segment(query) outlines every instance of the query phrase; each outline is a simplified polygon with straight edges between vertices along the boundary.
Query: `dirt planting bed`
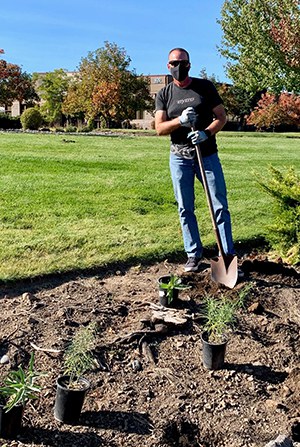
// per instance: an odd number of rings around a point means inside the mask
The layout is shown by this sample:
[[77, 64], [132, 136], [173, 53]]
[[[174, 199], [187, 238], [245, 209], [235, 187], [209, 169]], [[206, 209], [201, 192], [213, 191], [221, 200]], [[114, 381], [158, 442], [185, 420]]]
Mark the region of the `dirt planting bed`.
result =
[[[244, 257], [239, 263], [246, 274], [232, 291], [210, 282], [209, 262], [204, 262], [199, 273], [182, 274], [182, 264], [167, 261], [147, 266], [136, 265], [126, 268], [122, 265], [98, 274], [58, 277], [1, 287], [1, 309], [0, 322], [1, 358], [7, 354], [10, 363], [0, 364], [0, 377], [21, 362], [25, 365], [34, 349], [36, 368], [47, 372], [47, 377], [42, 379], [43, 388], [39, 399], [26, 406], [22, 431], [16, 440], [4, 441], [0, 444], [12, 447], [20, 446], [141, 447], [253, 447], [264, 446], [280, 434], [287, 434], [295, 444], [299, 441], [300, 395], [299, 331], [300, 327], [299, 272], [278, 262], [271, 262], [264, 256], [255, 254]], [[99, 366], [87, 375], [93, 385], [86, 397], [79, 426], [60, 424], [53, 417], [56, 378], [61, 372], [63, 349], [77, 329], [95, 320], [99, 327], [95, 354]], [[235, 329], [230, 335], [224, 370], [208, 371], [202, 365], [202, 347], [200, 337], [202, 322], [199, 314], [205, 294], [212, 294], [217, 297], [224, 293], [234, 300], [249, 283], [253, 284], [244, 307], [239, 313]], [[152, 305], [159, 305], [157, 281], [159, 277], [171, 272], [179, 274], [192, 288], [181, 292], [177, 313], [185, 316], [185, 323], [151, 326]]]

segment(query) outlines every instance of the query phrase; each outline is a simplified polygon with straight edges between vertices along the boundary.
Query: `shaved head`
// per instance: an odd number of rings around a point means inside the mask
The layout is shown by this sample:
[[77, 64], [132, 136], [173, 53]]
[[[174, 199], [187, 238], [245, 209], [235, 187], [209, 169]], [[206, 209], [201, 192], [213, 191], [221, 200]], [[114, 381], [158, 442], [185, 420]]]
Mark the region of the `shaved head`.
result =
[[191, 60], [190, 59], [188, 51], [183, 48], [177, 47], [169, 51], [169, 55], [168, 55], [169, 57], [171, 53], [175, 51], [182, 52], [184, 52], [186, 54], [187, 58], [187, 60]]

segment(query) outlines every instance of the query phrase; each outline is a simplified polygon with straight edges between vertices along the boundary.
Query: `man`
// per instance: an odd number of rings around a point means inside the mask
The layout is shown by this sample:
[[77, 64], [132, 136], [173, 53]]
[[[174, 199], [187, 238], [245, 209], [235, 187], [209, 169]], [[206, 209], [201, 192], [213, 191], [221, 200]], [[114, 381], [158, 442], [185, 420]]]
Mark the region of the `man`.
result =
[[[234, 254], [230, 215], [228, 208], [226, 187], [222, 169], [217, 151], [216, 133], [222, 129], [226, 122], [226, 115], [221, 98], [213, 84], [209, 80], [190, 77], [189, 72], [191, 66], [188, 52], [182, 48], [175, 48], [170, 51], [167, 66], [174, 80], [158, 92], [156, 99], [155, 127], [158, 135], [170, 135], [171, 140], [170, 163], [170, 169], [175, 197], [178, 204], [178, 209], [183, 237], [184, 247], [188, 258], [185, 267], [185, 271], [189, 272], [198, 270], [203, 252], [197, 221], [194, 211], [194, 181], [196, 176], [201, 182], [201, 176], [194, 145], [200, 144], [203, 161], [222, 244], [225, 254]], [[194, 131], [190, 131], [193, 125]]]

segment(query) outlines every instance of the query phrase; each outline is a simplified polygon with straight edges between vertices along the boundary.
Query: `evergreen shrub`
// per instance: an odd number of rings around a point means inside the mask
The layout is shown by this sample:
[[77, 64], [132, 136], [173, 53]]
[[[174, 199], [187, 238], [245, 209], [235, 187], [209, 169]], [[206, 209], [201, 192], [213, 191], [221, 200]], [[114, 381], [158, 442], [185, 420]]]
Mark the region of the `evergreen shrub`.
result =
[[286, 172], [282, 172], [270, 165], [270, 178], [266, 180], [261, 178], [258, 181], [259, 185], [271, 196], [275, 199], [274, 206], [274, 219], [273, 223], [269, 228], [269, 237], [272, 247], [287, 259], [290, 263], [295, 264], [300, 262], [300, 176], [297, 175], [293, 167], [288, 168]]
[[6, 113], [0, 113], [0, 129], [5, 129], [3, 130], [12, 129], [21, 129], [22, 126], [21, 125], [20, 117], [13, 117]]
[[38, 109], [34, 108], [29, 108], [24, 111], [21, 116], [21, 122], [23, 130], [38, 130], [40, 126], [41, 126], [43, 122], [43, 118], [41, 113]]

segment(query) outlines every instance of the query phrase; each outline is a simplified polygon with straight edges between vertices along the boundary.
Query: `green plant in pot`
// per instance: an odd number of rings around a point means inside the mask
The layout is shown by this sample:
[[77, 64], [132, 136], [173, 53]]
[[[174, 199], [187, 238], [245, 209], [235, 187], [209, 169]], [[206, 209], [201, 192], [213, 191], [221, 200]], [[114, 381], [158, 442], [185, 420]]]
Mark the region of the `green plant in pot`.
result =
[[170, 306], [178, 297], [179, 290], [189, 289], [191, 286], [182, 283], [182, 279], [176, 275], [172, 274], [163, 276], [158, 279], [160, 304], [166, 307]]
[[96, 366], [96, 361], [92, 353], [96, 340], [97, 327], [95, 323], [90, 323], [88, 326], [82, 327], [76, 333], [66, 349], [64, 356], [64, 360], [63, 375], [57, 378], [57, 388], [54, 412], [55, 419], [65, 423], [72, 424], [78, 423], [86, 393], [90, 387], [90, 382], [83, 375]]
[[236, 317], [236, 312], [241, 304], [240, 300], [236, 301], [230, 300], [223, 295], [219, 299], [209, 296], [207, 296], [204, 302], [204, 308], [203, 315], [205, 319], [204, 330], [202, 334], [203, 350], [203, 363], [206, 368], [211, 369], [218, 369], [223, 367], [227, 342], [228, 338], [227, 336], [229, 329], [233, 327]]
[[45, 373], [36, 371], [34, 367], [34, 353], [32, 353], [30, 359], [28, 369], [24, 369], [21, 364], [17, 370], [9, 371], [7, 375], [3, 380], [3, 384], [0, 388], [0, 397], [1, 401], [0, 410], [0, 436], [3, 438], [14, 438], [19, 432], [21, 428], [22, 418], [25, 405], [30, 400], [37, 399], [42, 387], [37, 382], [39, 378], [46, 375]]

